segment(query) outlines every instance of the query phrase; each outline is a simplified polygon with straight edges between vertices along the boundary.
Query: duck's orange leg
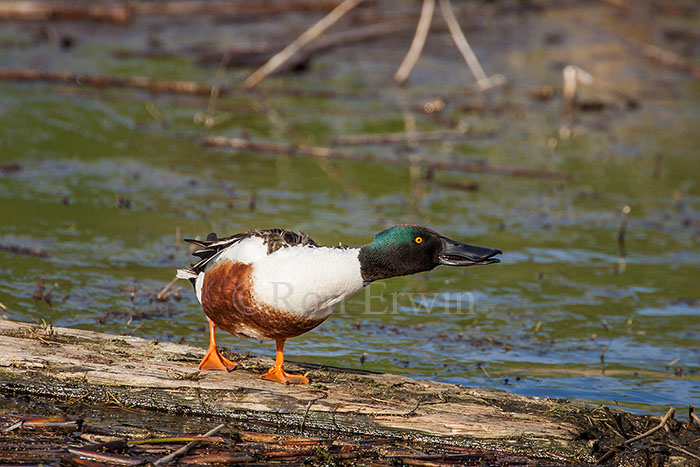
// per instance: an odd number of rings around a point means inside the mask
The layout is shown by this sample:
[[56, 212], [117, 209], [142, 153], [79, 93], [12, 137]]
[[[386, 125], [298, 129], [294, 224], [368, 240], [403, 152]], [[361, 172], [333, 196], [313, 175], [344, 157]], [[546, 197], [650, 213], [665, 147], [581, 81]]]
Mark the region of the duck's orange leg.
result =
[[237, 365], [237, 363], [230, 361], [221, 355], [218, 350], [215, 339], [215, 324], [209, 319], [210, 335], [210, 344], [207, 353], [199, 365], [199, 370], [211, 370], [232, 371]]
[[283, 354], [283, 349], [285, 341], [284, 339], [278, 339], [276, 342], [276, 356], [275, 365], [266, 373], [260, 376], [264, 379], [285, 384], [294, 383], [308, 384], [309, 380], [303, 375], [295, 375], [286, 373], [283, 369], [283, 363], [284, 359]]

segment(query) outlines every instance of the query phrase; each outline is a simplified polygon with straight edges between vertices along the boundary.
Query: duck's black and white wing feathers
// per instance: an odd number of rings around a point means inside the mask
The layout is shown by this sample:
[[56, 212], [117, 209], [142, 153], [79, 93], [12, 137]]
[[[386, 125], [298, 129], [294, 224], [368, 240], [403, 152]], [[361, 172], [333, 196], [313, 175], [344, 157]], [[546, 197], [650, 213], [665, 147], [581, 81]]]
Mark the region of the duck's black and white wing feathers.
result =
[[220, 238], [214, 233], [210, 233], [206, 240], [186, 239], [184, 240], [199, 247], [191, 253], [201, 259], [188, 268], [177, 269], [177, 277], [185, 279], [195, 280], [200, 273], [204, 271], [208, 263], [217, 257], [228, 248], [246, 239], [255, 237], [260, 238], [267, 247], [267, 255], [271, 254], [282, 248], [299, 245], [318, 247], [319, 245], [303, 232], [296, 232], [278, 228], [262, 230], [258, 229], [224, 238]]

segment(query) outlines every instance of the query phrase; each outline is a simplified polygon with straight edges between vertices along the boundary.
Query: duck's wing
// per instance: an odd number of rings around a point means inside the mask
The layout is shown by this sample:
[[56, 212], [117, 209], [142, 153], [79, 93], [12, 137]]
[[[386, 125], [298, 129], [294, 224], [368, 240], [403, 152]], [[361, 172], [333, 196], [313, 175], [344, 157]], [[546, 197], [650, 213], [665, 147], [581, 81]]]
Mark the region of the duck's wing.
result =
[[306, 234], [302, 232], [297, 232], [281, 229], [269, 229], [265, 230], [254, 230], [248, 233], [251, 236], [259, 237], [263, 239], [263, 243], [267, 246], [267, 254], [269, 255], [282, 248], [299, 245], [318, 247], [319, 245]]
[[221, 253], [242, 241], [249, 238], [261, 238], [263, 243], [267, 248], [268, 255], [282, 248], [298, 245], [304, 245], [318, 247], [318, 244], [303, 232], [296, 232], [283, 229], [269, 229], [262, 230], [258, 229], [224, 238], [220, 238], [214, 233], [210, 233], [206, 240], [186, 239], [184, 240], [199, 247], [191, 253], [201, 259], [188, 268], [177, 269], [177, 277], [185, 279], [196, 279], [199, 274], [204, 271], [208, 263], [218, 257]]

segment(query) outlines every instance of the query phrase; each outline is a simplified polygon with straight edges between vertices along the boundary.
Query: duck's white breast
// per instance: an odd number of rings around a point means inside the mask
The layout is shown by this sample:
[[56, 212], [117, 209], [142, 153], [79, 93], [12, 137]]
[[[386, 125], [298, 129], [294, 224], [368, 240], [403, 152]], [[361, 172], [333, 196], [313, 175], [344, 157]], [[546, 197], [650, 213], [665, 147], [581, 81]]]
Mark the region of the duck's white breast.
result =
[[311, 319], [325, 319], [332, 311], [334, 305], [360, 290], [363, 286], [358, 255], [360, 249], [345, 249], [297, 245], [279, 249], [272, 254], [257, 258], [253, 263], [253, 290], [257, 299], [278, 309]]

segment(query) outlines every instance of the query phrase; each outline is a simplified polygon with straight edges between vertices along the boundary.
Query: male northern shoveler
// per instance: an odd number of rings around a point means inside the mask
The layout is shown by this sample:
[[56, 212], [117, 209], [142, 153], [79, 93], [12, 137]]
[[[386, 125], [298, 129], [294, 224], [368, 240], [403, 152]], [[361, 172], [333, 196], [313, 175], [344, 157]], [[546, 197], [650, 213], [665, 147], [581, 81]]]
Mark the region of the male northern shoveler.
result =
[[234, 335], [261, 340], [275, 340], [277, 348], [275, 365], [260, 378], [285, 383], [308, 383], [306, 376], [287, 374], [283, 368], [283, 347], [286, 339], [298, 336], [318, 326], [331, 314], [335, 305], [374, 281], [431, 270], [439, 265], [462, 266], [497, 263], [500, 250], [468, 245], [450, 239], [426, 227], [415, 225], [397, 225], [377, 234], [372, 242], [362, 247], [321, 247], [307, 235], [282, 229], [254, 230], [222, 239], [211, 233], [205, 241], [186, 239], [200, 248], [192, 253], [201, 260], [189, 268], [178, 270], [178, 278], [189, 279], [209, 321], [210, 343], [207, 354], [199, 365], [200, 369], [232, 370], [237, 365], [221, 355], [217, 349], [215, 338], [215, 326], [219, 327]]

